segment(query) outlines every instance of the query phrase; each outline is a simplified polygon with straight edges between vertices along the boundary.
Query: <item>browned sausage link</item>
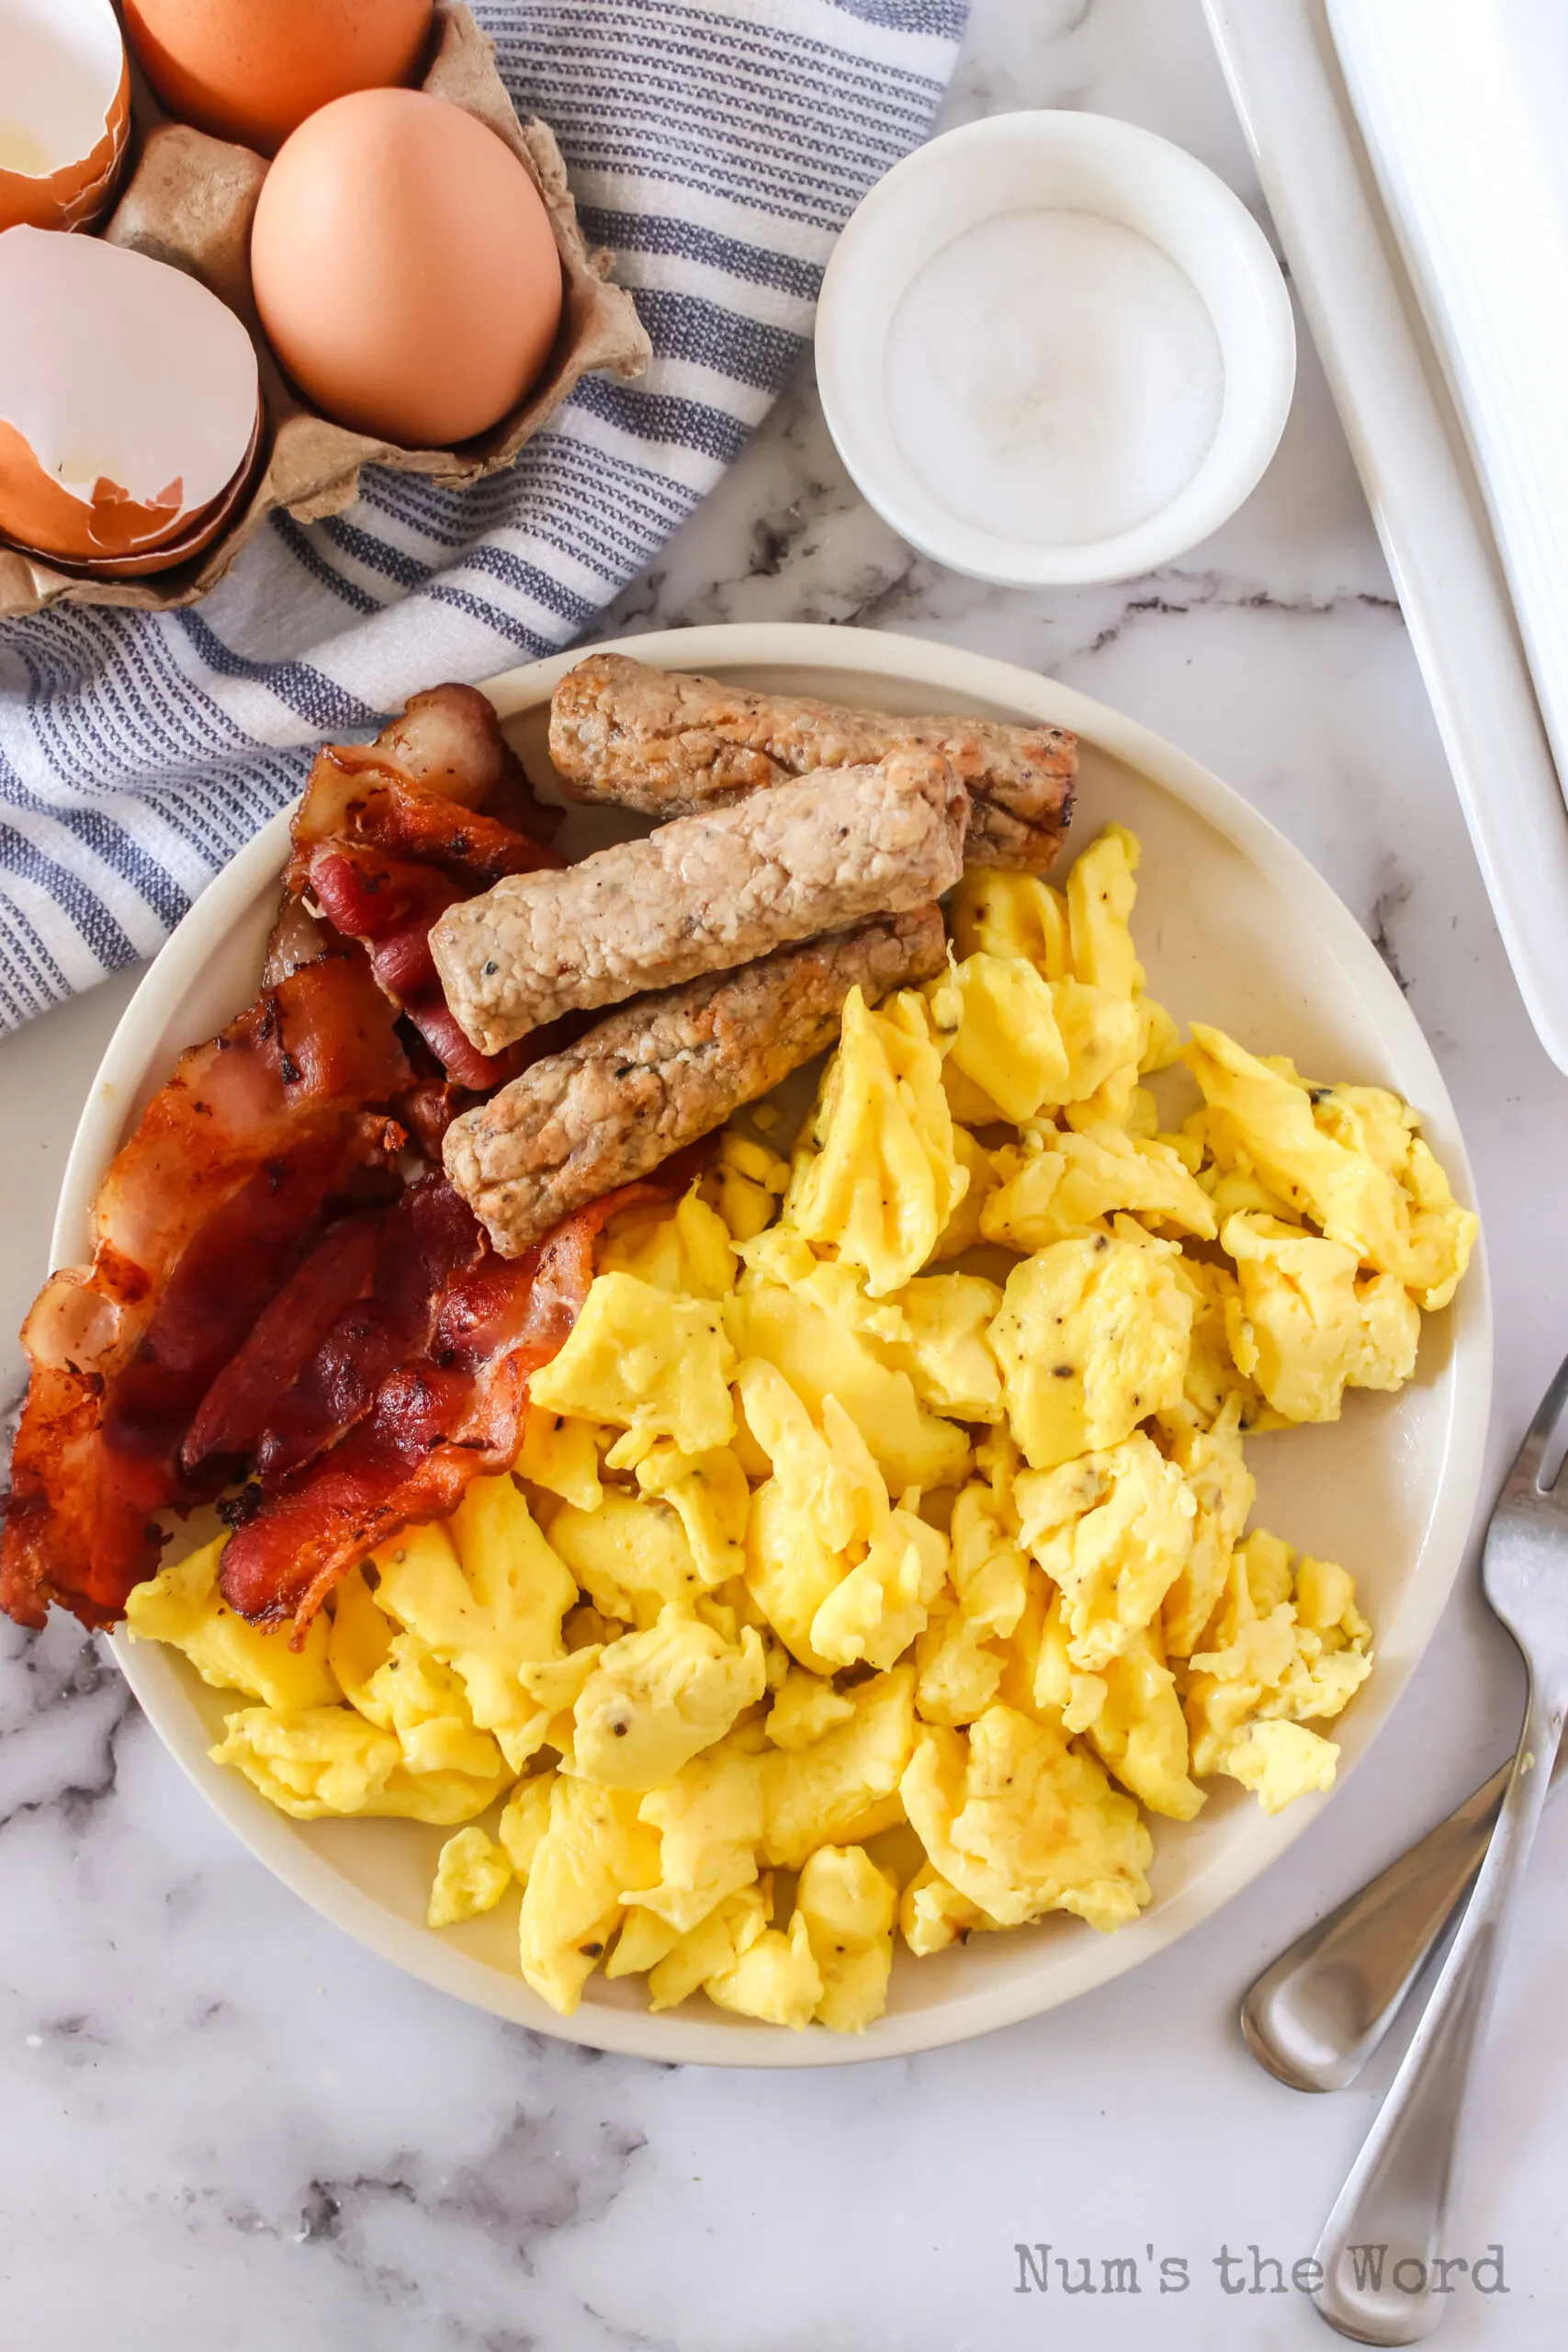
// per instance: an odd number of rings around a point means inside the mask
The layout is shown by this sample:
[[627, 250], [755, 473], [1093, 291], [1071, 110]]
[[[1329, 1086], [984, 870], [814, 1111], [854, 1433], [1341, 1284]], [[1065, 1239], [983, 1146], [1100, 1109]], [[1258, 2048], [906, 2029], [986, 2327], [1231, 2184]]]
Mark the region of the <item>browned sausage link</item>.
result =
[[871, 766], [813, 774], [724, 808], [671, 822], [641, 840], [615, 844], [560, 872], [507, 876], [484, 895], [449, 908], [432, 931], [431, 945], [452, 1012], [472, 1043], [488, 1055], [570, 1010], [592, 1009], [750, 960], [793, 942], [928, 904], [957, 882], [969, 804], [947, 761], [932, 752], [899, 752]]
[[452, 1123], [444, 1144], [447, 1173], [505, 1256], [516, 1256], [573, 1209], [642, 1174], [717, 1126], [739, 1105], [758, 1098], [832, 1041], [845, 1000], [856, 985], [872, 1002], [897, 987], [928, 978], [942, 967], [946, 948], [941, 915], [933, 906], [778, 952], [761, 961], [637, 1001], [604, 1020], [572, 1047], [536, 1063], [491, 1099]]
[[959, 716], [915, 718], [843, 708], [813, 698], [756, 694], [698, 674], [660, 672], [620, 653], [592, 654], [559, 681], [552, 699], [549, 752], [567, 790], [575, 798], [619, 803], [667, 820], [726, 803], [811, 769], [864, 764], [897, 749], [934, 751], [949, 759], [974, 805], [965, 852], [968, 862], [1044, 872], [1055, 860], [1070, 820], [1077, 763], [1077, 738], [1048, 725], [1025, 728]]

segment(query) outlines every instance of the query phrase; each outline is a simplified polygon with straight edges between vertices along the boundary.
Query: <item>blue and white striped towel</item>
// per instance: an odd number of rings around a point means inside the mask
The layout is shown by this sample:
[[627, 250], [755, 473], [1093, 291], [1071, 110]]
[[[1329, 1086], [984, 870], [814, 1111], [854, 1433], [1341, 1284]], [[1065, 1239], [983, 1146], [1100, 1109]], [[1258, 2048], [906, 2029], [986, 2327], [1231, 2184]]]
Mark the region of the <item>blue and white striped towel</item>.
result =
[[767, 409], [807, 345], [820, 276], [836, 234], [864, 192], [926, 134], [955, 57], [968, 0], [476, 0], [518, 110], [542, 115], [560, 139], [589, 240], [612, 248], [652, 340], [654, 360], [636, 386], [589, 377], [513, 468], [459, 492], [385, 470], [367, 471], [357, 505], [309, 529], [277, 515], [204, 604], [157, 616], [70, 605], [0, 626], [0, 1030], [8, 1029], [154, 950], [197, 894], [269, 815], [299, 789], [314, 741], [371, 729], [412, 693], [444, 678], [472, 680], [558, 649], [581, 635], [711, 489]]

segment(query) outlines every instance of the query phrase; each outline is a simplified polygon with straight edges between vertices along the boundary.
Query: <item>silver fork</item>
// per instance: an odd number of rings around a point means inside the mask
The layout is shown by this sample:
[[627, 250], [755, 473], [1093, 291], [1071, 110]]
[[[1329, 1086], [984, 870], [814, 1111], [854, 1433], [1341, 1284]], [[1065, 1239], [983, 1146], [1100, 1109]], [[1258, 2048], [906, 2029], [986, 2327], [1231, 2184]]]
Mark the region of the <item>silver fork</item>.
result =
[[[1568, 1403], [1568, 1361], [1544, 1397], [1495, 1506], [1483, 1552], [1483, 1585], [1493, 1610], [1513, 1635], [1527, 1668], [1528, 1695], [1521, 1737], [1485, 1860], [1425, 2013], [1368, 2139], [1329, 2217], [1316, 2252], [1324, 2278], [1314, 2300], [1324, 2319], [1344, 2335], [1376, 2346], [1417, 2342], [1438, 2324], [1446, 2306], [1453, 2261], [1442, 2262], [1463, 2106], [1495, 1984], [1504, 1927], [1539, 1825], [1568, 1702], [1568, 1479], [1541, 1483], [1547, 1450]], [[1368, 2247], [1386, 2247], [1376, 2285], [1361, 2255]]]
[[[1483, 1860], [1513, 1768], [1510, 1759], [1431, 1831], [1294, 1941], [1256, 1979], [1242, 2001], [1238, 2018], [1250, 2054], [1276, 2078], [1303, 2092], [1327, 2092], [1348, 2086], [1378, 2049], [1459, 1909]], [[1568, 1747], [1560, 1747], [1551, 1783], [1555, 1792], [1568, 1772]]]

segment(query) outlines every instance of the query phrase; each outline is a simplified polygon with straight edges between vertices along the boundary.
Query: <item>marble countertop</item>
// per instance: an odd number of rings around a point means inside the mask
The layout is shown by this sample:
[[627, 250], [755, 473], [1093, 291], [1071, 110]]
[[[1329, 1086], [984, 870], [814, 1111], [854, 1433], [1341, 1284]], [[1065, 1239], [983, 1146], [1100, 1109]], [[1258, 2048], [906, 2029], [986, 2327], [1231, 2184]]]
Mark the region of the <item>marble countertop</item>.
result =
[[[1510, 1745], [1521, 1689], [1512, 1657], [1465, 1575], [1425, 1663], [1353, 1787], [1259, 1883], [1171, 1951], [1066, 2010], [950, 2052], [846, 2070], [761, 2076], [655, 2068], [535, 2038], [451, 2003], [368, 1958], [274, 1883], [203, 1807], [146, 1728], [111, 1663], [70, 1626], [0, 1642], [0, 2341], [40, 2352], [275, 2351], [473, 2352], [860, 2352], [872, 2346], [939, 2352], [1069, 2340], [1075, 2350], [1326, 2343], [1304, 2297], [1252, 2260], [1306, 2256], [1393, 2065], [1337, 2098], [1307, 2100], [1267, 2080], [1244, 2054], [1232, 2021], [1239, 1992], [1271, 1952], [1469, 1790]], [[852, 621], [956, 641], [1044, 670], [1141, 718], [1224, 775], [1300, 843], [1365, 922], [1435, 1045], [1468, 1135], [1489, 1236], [1498, 1340], [1493, 1463], [1507, 1455], [1568, 1335], [1562, 1170], [1568, 1163], [1568, 1085], [1535, 1044], [1499, 945], [1395, 600], [1312, 348], [1303, 342], [1301, 385], [1281, 455], [1241, 514], [1179, 566], [1116, 588], [1027, 594], [976, 586], [916, 558], [866, 511], [834, 458], [809, 381], [798, 384], [708, 504], [611, 617], [623, 628], [758, 617]], [[1568, 1813], [1545, 1823], [1482, 2074], [1457, 2253], [1503, 2246], [1501, 2292], [1456, 2291], [1442, 2339], [1450, 2346], [1554, 2345], [1568, 2283], [1559, 2184], [1568, 2162], [1568, 2052], [1554, 2030], [1568, 1929]], [[947, 118], [1044, 104], [1099, 109], [1146, 124], [1191, 148], [1257, 205], [1250, 168], [1194, 0], [978, 0]], [[13, 1329], [39, 1276], [65, 1148], [100, 1049], [134, 981], [130, 974], [0, 1046], [0, 1329]], [[1063, 2301], [1056, 2258], [1136, 2257], [1143, 2292]], [[1019, 2291], [1018, 2242], [1053, 2248], [1050, 2301]], [[0, 1391], [17, 1385], [21, 1360], [7, 1341]]]

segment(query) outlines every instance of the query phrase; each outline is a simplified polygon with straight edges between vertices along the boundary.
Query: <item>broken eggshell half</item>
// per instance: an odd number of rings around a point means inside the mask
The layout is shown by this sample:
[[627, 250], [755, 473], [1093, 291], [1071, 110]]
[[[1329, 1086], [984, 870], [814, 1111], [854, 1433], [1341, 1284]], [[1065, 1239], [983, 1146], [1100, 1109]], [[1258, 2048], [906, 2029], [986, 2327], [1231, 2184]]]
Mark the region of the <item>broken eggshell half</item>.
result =
[[125, 46], [110, 0], [0, 0], [0, 232], [20, 224], [57, 231], [87, 227], [107, 209], [127, 143], [130, 116], [130, 84]]
[[[57, 555], [47, 560], [84, 577], [105, 581], [138, 579], [170, 569], [202, 552], [233, 519], [253, 486], [257, 470], [265, 424], [265, 409], [259, 400], [252, 439], [241, 467], [224, 491], [203, 510], [184, 519], [176, 536], [152, 548], [121, 556], [98, 555], [79, 565]], [[28, 548], [27, 553], [41, 556], [47, 551]]]
[[242, 322], [195, 278], [147, 255], [89, 238], [60, 237], [23, 225], [0, 235], [0, 532], [27, 550], [93, 568], [154, 570], [193, 552], [193, 538], [209, 520], [217, 529], [250, 469], [256, 445], [261, 403], [256, 355]]

